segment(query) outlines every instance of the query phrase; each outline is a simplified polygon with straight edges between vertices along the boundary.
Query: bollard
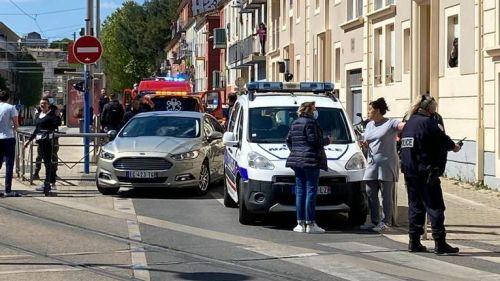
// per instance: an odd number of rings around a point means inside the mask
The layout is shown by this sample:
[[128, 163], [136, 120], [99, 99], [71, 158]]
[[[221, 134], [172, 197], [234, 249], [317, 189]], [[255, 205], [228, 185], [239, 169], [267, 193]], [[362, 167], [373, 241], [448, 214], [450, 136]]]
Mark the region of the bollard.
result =
[[29, 146], [30, 148], [30, 177], [29, 179], [30, 185], [33, 185], [33, 146], [31, 141]]

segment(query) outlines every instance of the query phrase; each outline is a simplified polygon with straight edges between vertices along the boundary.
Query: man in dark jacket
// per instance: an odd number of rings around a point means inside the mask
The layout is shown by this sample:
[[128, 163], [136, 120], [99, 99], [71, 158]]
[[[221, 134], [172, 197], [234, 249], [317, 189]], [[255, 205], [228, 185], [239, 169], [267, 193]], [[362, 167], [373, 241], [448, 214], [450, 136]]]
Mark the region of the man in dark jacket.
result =
[[[40, 179], [39, 174], [42, 165], [43, 159], [43, 152], [41, 151], [42, 147], [39, 145], [37, 148], [37, 156], [35, 162], [35, 169], [31, 179], [38, 180]], [[54, 178], [57, 178], [58, 161], [59, 141], [58, 143], [59, 138], [54, 138], [54, 142], [52, 158], [53, 170], [52, 170]], [[58, 127], [62, 125], [62, 119], [60, 116], [59, 110], [56, 105], [50, 104], [49, 107], [49, 112], [55, 116], [57, 128], [54, 130], [58, 132]], [[40, 115], [42, 111], [40, 107], [36, 120], [40, 119]], [[52, 190], [57, 190], [54, 182], [51, 187]], [[43, 187], [37, 189], [37, 191], [43, 191]]]
[[297, 226], [292, 230], [296, 232], [319, 233], [323, 233], [326, 231], [318, 226], [315, 221], [315, 211], [316, 197], [321, 169], [327, 171], [327, 160], [324, 147], [331, 142], [329, 138], [324, 138], [323, 133], [317, 121], [318, 114], [314, 102], [305, 102], [298, 109], [299, 118], [293, 122], [286, 141], [290, 154], [286, 162], [286, 167], [290, 167], [294, 170], [296, 178], [296, 194]]
[[105, 89], [101, 89], [101, 96], [99, 98], [99, 114], [102, 114], [104, 107], [110, 100], [106, 93], [106, 91]]
[[101, 115], [101, 123], [103, 127], [105, 132], [112, 130], [118, 131], [120, 129], [123, 119], [124, 114], [124, 110], [122, 106], [116, 98], [117, 97], [113, 94], [110, 95], [111, 101], [103, 107], [103, 111]]
[[31, 141], [35, 139], [40, 148], [40, 150], [45, 168], [46, 173], [43, 186], [43, 190], [46, 196], [50, 195], [50, 191], [55, 184], [55, 173], [53, 160], [54, 154], [53, 145], [54, 147], [54, 134], [57, 130], [61, 122], [60, 117], [56, 115], [53, 106], [51, 110], [48, 98], [41, 98], [40, 103], [41, 112], [36, 122], [36, 128], [24, 146], [26, 148]]
[[141, 112], [141, 104], [140, 100], [136, 99], [132, 101], [131, 110], [126, 112], [124, 115], [122, 122], [122, 127], [131, 119], [136, 115]]
[[444, 223], [444, 215], [445, 207], [439, 177], [444, 173], [447, 154], [442, 152], [452, 151], [458, 152], [461, 148], [450, 139], [439, 126], [433, 115], [436, 111], [437, 103], [432, 97], [423, 95], [418, 110], [410, 118], [406, 124], [401, 136], [401, 167], [404, 174], [408, 193], [409, 211], [409, 234], [410, 242], [408, 248], [410, 252], [425, 252], [426, 248], [420, 243], [420, 237], [424, 232], [426, 211], [430, 219], [432, 227], [432, 234], [435, 241], [434, 253], [439, 254], [451, 254], [458, 253], [459, 249], [448, 245], [445, 239], [446, 235]]

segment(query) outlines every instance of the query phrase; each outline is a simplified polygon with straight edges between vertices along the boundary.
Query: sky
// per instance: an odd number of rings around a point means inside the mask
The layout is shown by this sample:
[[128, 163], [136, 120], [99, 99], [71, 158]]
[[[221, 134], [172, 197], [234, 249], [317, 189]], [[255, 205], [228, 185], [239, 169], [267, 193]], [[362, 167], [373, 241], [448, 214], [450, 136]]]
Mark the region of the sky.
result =
[[[0, 20], [21, 37], [32, 31], [41, 33], [43, 38], [47, 38], [51, 41], [64, 38], [73, 38], [73, 32], [77, 32], [77, 37], [81, 27], [85, 26], [86, 8], [87, 0], [0, 0]], [[101, 0], [101, 22], [114, 11], [122, 5], [126, 0]], [[136, 0], [134, 1], [142, 4], [145, 0]], [[20, 9], [24, 10], [29, 15], [25, 15]]]

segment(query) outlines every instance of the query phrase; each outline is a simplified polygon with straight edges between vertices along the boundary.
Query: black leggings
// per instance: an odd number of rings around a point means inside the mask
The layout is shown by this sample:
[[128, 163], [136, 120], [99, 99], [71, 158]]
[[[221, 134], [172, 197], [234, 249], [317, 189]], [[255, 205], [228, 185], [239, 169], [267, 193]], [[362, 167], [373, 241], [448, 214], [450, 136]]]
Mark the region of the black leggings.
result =
[[40, 148], [39, 150], [44, 164], [45, 170], [45, 174], [44, 185], [49, 187], [51, 183], [55, 183], [56, 182], [56, 178], [55, 165], [53, 165], [53, 147], [51, 138], [46, 140], [40, 140], [38, 144]]

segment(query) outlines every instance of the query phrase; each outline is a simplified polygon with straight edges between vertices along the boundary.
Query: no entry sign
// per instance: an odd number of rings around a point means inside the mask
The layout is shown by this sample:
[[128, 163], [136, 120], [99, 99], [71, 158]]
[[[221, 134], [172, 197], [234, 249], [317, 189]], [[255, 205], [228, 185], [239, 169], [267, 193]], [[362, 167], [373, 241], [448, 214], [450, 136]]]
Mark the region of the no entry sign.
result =
[[92, 36], [83, 36], [76, 40], [73, 46], [73, 51], [75, 56], [78, 61], [84, 64], [90, 64], [94, 63], [100, 59], [103, 50], [100, 41], [96, 38]]

